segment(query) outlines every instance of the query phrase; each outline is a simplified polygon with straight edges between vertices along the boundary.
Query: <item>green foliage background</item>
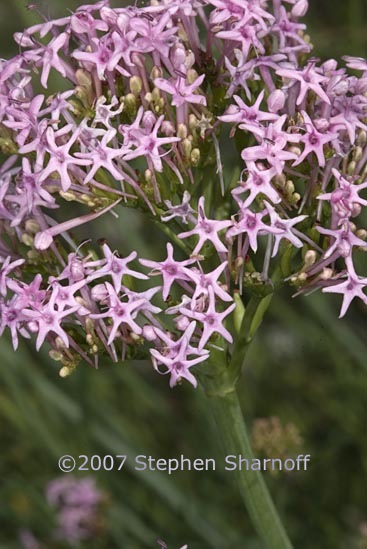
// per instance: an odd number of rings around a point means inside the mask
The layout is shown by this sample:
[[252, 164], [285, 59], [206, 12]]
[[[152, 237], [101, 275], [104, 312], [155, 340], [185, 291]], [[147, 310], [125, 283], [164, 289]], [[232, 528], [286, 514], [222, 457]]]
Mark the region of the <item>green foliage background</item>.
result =
[[[190, 549], [260, 549], [231, 477], [219, 464], [223, 462], [215, 432], [201, 391], [185, 385], [172, 391], [168, 388], [167, 379], [156, 374], [149, 363], [114, 365], [105, 363], [98, 372], [82, 364], [70, 378], [60, 379], [58, 368], [45, 351], [39, 354], [23, 341], [18, 352], [14, 353], [7, 338], [1, 338], [0, 344], [0, 547], [10, 549], [19, 548], [18, 532], [27, 527], [42, 540], [48, 539], [54, 524], [54, 517], [43, 496], [46, 483], [60, 474], [57, 463], [61, 455], [128, 454], [127, 464], [121, 472], [90, 472], [106, 495], [101, 532], [97, 539], [79, 547], [140, 549], [157, 547], [156, 540], [161, 537], [173, 549], [187, 542]], [[367, 382], [366, 337], [366, 309], [360, 304], [354, 303], [346, 319], [338, 320], [339, 298], [329, 295], [292, 299], [290, 292], [284, 292], [273, 301], [268, 317], [253, 345], [240, 386], [243, 410], [250, 423], [259, 418], [279, 417], [283, 424], [294, 423], [304, 441], [296, 453], [312, 454], [308, 472], [267, 474], [266, 479], [296, 547], [302, 549], [361, 549], [366, 546], [367, 497], [366, 408]], [[367, 56], [366, 0], [310, 0], [309, 29], [317, 56], [338, 58], [343, 54]], [[94, 239], [103, 236], [112, 240], [122, 253], [137, 249], [144, 255], [163, 255], [163, 243], [157, 232], [134, 213], [122, 211], [117, 229], [96, 223]], [[162, 457], [217, 458], [218, 469], [214, 472], [186, 472], [170, 475], [157, 472], [135, 472], [132, 460], [137, 453]], [[2, 58], [16, 53], [11, 34], [38, 20], [23, 1], [0, 0], [0, 49]], [[81, 2], [54, 0], [40, 5], [54, 16], [76, 8]], [[47, 541], [45, 548], [69, 547], [55, 541]]]

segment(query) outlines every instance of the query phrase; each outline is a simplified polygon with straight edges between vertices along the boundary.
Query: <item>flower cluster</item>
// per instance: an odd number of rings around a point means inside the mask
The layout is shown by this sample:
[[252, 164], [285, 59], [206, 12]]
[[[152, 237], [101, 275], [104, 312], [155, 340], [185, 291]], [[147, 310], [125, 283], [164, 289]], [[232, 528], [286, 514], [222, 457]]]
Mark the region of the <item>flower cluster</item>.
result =
[[98, 515], [99, 509], [104, 500], [104, 496], [97, 488], [93, 479], [87, 477], [79, 479], [68, 476], [69, 477], [56, 478], [47, 485], [46, 492], [48, 503], [56, 510], [57, 518], [57, 528], [55, 535], [61, 539], [65, 540], [74, 545], [86, 540], [94, 537], [98, 529]]
[[[0, 64], [0, 147], [4, 157], [0, 170], [0, 335], [9, 328], [15, 349], [19, 338], [35, 334], [37, 350], [47, 340], [52, 358], [62, 361], [61, 375], [68, 375], [81, 357], [96, 367], [100, 353], [107, 353], [115, 361], [149, 351], [157, 371], [169, 374], [172, 387], [184, 378], [197, 385], [190, 368], [207, 360], [212, 347], [230, 348], [237, 335], [231, 312], [239, 313], [233, 297], [252, 295], [289, 281], [300, 293], [316, 289], [343, 294], [342, 317], [356, 296], [366, 303], [367, 279], [357, 273], [356, 255], [366, 249], [366, 230], [360, 226], [367, 185], [367, 61], [345, 56], [346, 69], [333, 60], [322, 62], [310, 56], [311, 44], [300, 19], [307, 10], [307, 0], [153, 0], [149, 6], [112, 9], [106, 0], [80, 7], [69, 17], [43, 22], [14, 35], [20, 54]], [[158, 221], [169, 240], [166, 260], [137, 258], [136, 251], [124, 258], [104, 243], [101, 255], [91, 248], [84, 255], [69, 231], [98, 217], [114, 215], [122, 207], [133, 207]], [[79, 203], [86, 210], [82, 215], [60, 220], [56, 210], [65, 202]], [[64, 91], [53, 89], [56, 73], [63, 78]]]

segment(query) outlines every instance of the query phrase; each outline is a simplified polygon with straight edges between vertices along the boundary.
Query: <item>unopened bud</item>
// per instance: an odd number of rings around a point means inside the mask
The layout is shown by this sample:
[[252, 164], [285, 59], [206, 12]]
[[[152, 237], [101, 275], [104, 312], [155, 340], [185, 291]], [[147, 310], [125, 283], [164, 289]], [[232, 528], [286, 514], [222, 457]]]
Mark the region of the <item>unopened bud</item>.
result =
[[149, 110], [145, 112], [142, 118], [142, 124], [146, 130], [150, 133], [156, 121], [156, 118], [152, 111]]
[[176, 69], [180, 69], [185, 63], [186, 59], [186, 52], [185, 48], [182, 43], [178, 43], [173, 46], [173, 47], [171, 51], [170, 60], [171, 58], [172, 63]]
[[61, 190], [60, 189], [59, 194], [64, 200], [65, 200], [70, 202], [75, 200], [76, 198], [76, 196], [74, 192], [68, 191], [65, 192]]
[[25, 224], [25, 228], [28, 233], [34, 234], [38, 233], [40, 228], [38, 223], [34, 220], [32, 219], [28, 219]]
[[66, 348], [66, 346], [63, 340], [58, 336], [57, 336], [55, 340], [55, 343], [56, 349], [61, 350], [67, 349]]
[[361, 239], [364, 240], [366, 240], [367, 238], [367, 231], [364, 229], [358, 229], [356, 232], [356, 236]]
[[90, 333], [86, 335], [86, 340], [87, 344], [91, 347], [94, 343], [94, 339], [92, 335], [92, 333], [91, 335]]
[[150, 75], [151, 81], [152, 79], [153, 83], [156, 78], [161, 78], [162, 76], [162, 69], [156, 66], [154, 66], [151, 71]]
[[358, 203], [353, 203], [351, 213], [351, 217], [355, 217], [359, 216], [362, 210], [362, 208], [360, 204]]
[[161, 97], [161, 92], [159, 88], [155, 87], [154, 87], [152, 91], [152, 100], [154, 101], [158, 101]]
[[308, 250], [305, 255], [304, 258], [304, 265], [306, 269], [313, 265], [315, 262], [317, 258], [317, 253], [313, 250]]
[[193, 114], [191, 113], [189, 116], [189, 127], [191, 131], [195, 130], [197, 126], [198, 122], [198, 121], [197, 117]]
[[124, 101], [125, 110], [132, 114], [135, 114], [137, 108], [137, 104], [136, 97], [131, 93], [130, 93], [126, 95]]
[[144, 175], [145, 179], [147, 183], [151, 183], [153, 179], [153, 174], [151, 170], [150, 169], [146, 169]]
[[363, 150], [361, 146], [357, 146], [354, 150], [353, 155], [353, 160], [357, 162], [361, 159], [363, 154]]
[[194, 167], [198, 165], [200, 161], [200, 155], [201, 157], [200, 151], [198, 148], [194, 148], [191, 153], [190, 159], [191, 161], [191, 163]]
[[294, 193], [295, 189], [294, 183], [290, 180], [289, 179], [286, 183], [285, 187], [285, 191], [287, 195], [292, 195]]
[[177, 327], [177, 329], [181, 331], [185, 331], [188, 327], [190, 323], [189, 317], [181, 316], [174, 320]]
[[191, 150], [192, 152], [192, 145], [190, 140], [186, 138], [187, 139], [182, 140], [181, 144], [184, 154], [184, 155], [186, 158], [190, 158]]
[[275, 89], [269, 96], [267, 100], [267, 102], [268, 108], [271, 113], [276, 113], [282, 109], [284, 107], [286, 98], [285, 94], [282, 90], [278, 89]]
[[[86, 332], [89, 333], [93, 333], [94, 331], [94, 323], [92, 319], [88, 318], [86, 318], [85, 323]], [[94, 287], [92, 290], [93, 291]]]
[[358, 132], [357, 141], [356, 140], [357, 144], [358, 145], [362, 146], [366, 144], [367, 140], [367, 133], [365, 130], [361, 130]]
[[299, 146], [294, 145], [290, 147], [289, 148], [289, 152], [290, 152], [298, 156], [301, 154], [301, 150]]
[[292, 16], [298, 18], [298, 17], [302, 17], [307, 13], [308, 9], [308, 0], [298, 0], [294, 5], [292, 8], [291, 13]]
[[175, 127], [171, 121], [166, 120], [164, 121], [163, 121], [161, 126], [161, 130], [163, 134], [170, 137], [175, 135]]
[[65, 378], [72, 374], [72, 369], [66, 366], [65, 366], [61, 368], [59, 372], [59, 375], [61, 378]]
[[324, 268], [321, 273], [319, 277], [322, 280], [329, 280], [333, 275], [333, 270], [330, 268]]
[[149, 341], [153, 341], [157, 339], [157, 336], [155, 332], [154, 327], [149, 325], [145, 325], [142, 330], [142, 336], [145, 340]]
[[49, 353], [50, 358], [56, 361], [61, 361], [63, 357], [63, 354], [59, 351], [54, 350], [50, 350]]
[[135, 96], [139, 95], [142, 89], [142, 81], [140, 77], [136, 76], [132, 76], [130, 79], [129, 86], [130, 84], [130, 89], [131, 93]]
[[177, 135], [180, 139], [184, 139], [187, 138], [188, 132], [187, 126], [184, 124], [179, 124], [178, 128]]
[[194, 53], [190, 50], [189, 49], [186, 56], [185, 65], [187, 69], [190, 69], [194, 65], [196, 61]]
[[34, 242], [34, 237], [31, 235], [27, 233], [23, 233], [21, 239], [24, 244], [29, 247], [32, 247]]

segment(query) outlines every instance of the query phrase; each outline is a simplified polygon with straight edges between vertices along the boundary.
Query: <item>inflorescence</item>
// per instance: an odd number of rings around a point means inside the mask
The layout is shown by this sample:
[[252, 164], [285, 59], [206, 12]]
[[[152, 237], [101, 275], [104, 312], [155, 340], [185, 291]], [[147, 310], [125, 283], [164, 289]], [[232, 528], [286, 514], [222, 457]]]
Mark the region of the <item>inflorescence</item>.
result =
[[[37, 351], [47, 340], [52, 358], [61, 361], [61, 375], [68, 375], [82, 358], [97, 367], [99, 356], [108, 354], [114, 362], [149, 352], [156, 370], [170, 375], [171, 387], [184, 378], [196, 386], [191, 367], [207, 360], [212, 347], [230, 347], [237, 335], [233, 316], [240, 313], [236, 296], [264, 295], [286, 281], [300, 293], [318, 289], [343, 295], [341, 317], [356, 296], [366, 303], [367, 279], [357, 274], [356, 255], [366, 249], [366, 230], [360, 226], [367, 185], [367, 60], [345, 56], [346, 69], [332, 59], [324, 62], [310, 56], [311, 44], [300, 19], [307, 11], [307, 0], [153, 0], [149, 6], [111, 9], [107, 0], [80, 7], [69, 17], [43, 22], [14, 35], [20, 54], [0, 63], [0, 336], [8, 327], [16, 350], [19, 335], [28, 338], [35, 334]], [[104, 241], [100, 251], [74, 240], [72, 230], [101, 216], [112, 216], [123, 207], [136, 208], [159, 224], [168, 237], [166, 260], [141, 259], [135, 251], [123, 258]], [[68, 203], [78, 203], [84, 212], [69, 219], [60, 219], [56, 209]]]

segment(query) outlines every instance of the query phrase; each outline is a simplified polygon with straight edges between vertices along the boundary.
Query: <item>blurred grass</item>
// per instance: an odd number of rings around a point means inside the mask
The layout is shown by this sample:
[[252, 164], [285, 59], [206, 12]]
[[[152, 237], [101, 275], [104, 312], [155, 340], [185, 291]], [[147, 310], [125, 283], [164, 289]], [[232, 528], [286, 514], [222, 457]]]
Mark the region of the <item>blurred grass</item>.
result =
[[[98, 372], [83, 365], [69, 379], [60, 380], [56, 366], [45, 352], [38, 354], [23, 341], [18, 353], [13, 352], [8, 339], [1, 338], [0, 346], [0, 547], [15, 549], [19, 547], [17, 536], [20, 528], [30, 528], [41, 540], [49, 537], [54, 519], [44, 497], [44, 485], [58, 474], [57, 461], [61, 455], [128, 454], [130, 459], [121, 472], [92, 472], [98, 484], [108, 495], [109, 501], [105, 513], [105, 529], [98, 539], [83, 546], [94, 549], [115, 548], [137, 549], [155, 547], [157, 538], [163, 538], [172, 549], [189, 542], [189, 549], [259, 549], [229, 472], [182, 472], [171, 476], [156, 472], [136, 472], [131, 465], [135, 454], [144, 454], [159, 457], [213, 457], [221, 461], [214, 429], [200, 391], [187, 386], [171, 391], [167, 388], [167, 379], [156, 374], [149, 363], [117, 365], [105, 364]], [[274, 298], [269, 316], [254, 343], [241, 384], [244, 413], [250, 418], [277, 416], [296, 425], [305, 442], [301, 453], [312, 455], [309, 471], [265, 476], [298, 549], [360, 549], [359, 525], [367, 519], [366, 392], [366, 317], [362, 305], [354, 304], [346, 319], [338, 320], [339, 298], [316, 295], [295, 300], [286, 292]], [[367, 55], [366, 16], [367, 3], [363, 0], [337, 1], [311, 0], [307, 21], [317, 56]], [[121, 214], [118, 233], [108, 223], [96, 225], [94, 237], [106, 236], [125, 253], [136, 247], [145, 256], [161, 253], [162, 241], [159, 233], [128, 209]], [[0, 0], [0, 45], [3, 57], [16, 53], [10, 34], [38, 21], [36, 14], [26, 9], [23, 1], [7, 2]], [[53, 0], [47, 7], [53, 17], [75, 8], [79, 2]], [[47, 547], [63, 547], [49, 541]]]

